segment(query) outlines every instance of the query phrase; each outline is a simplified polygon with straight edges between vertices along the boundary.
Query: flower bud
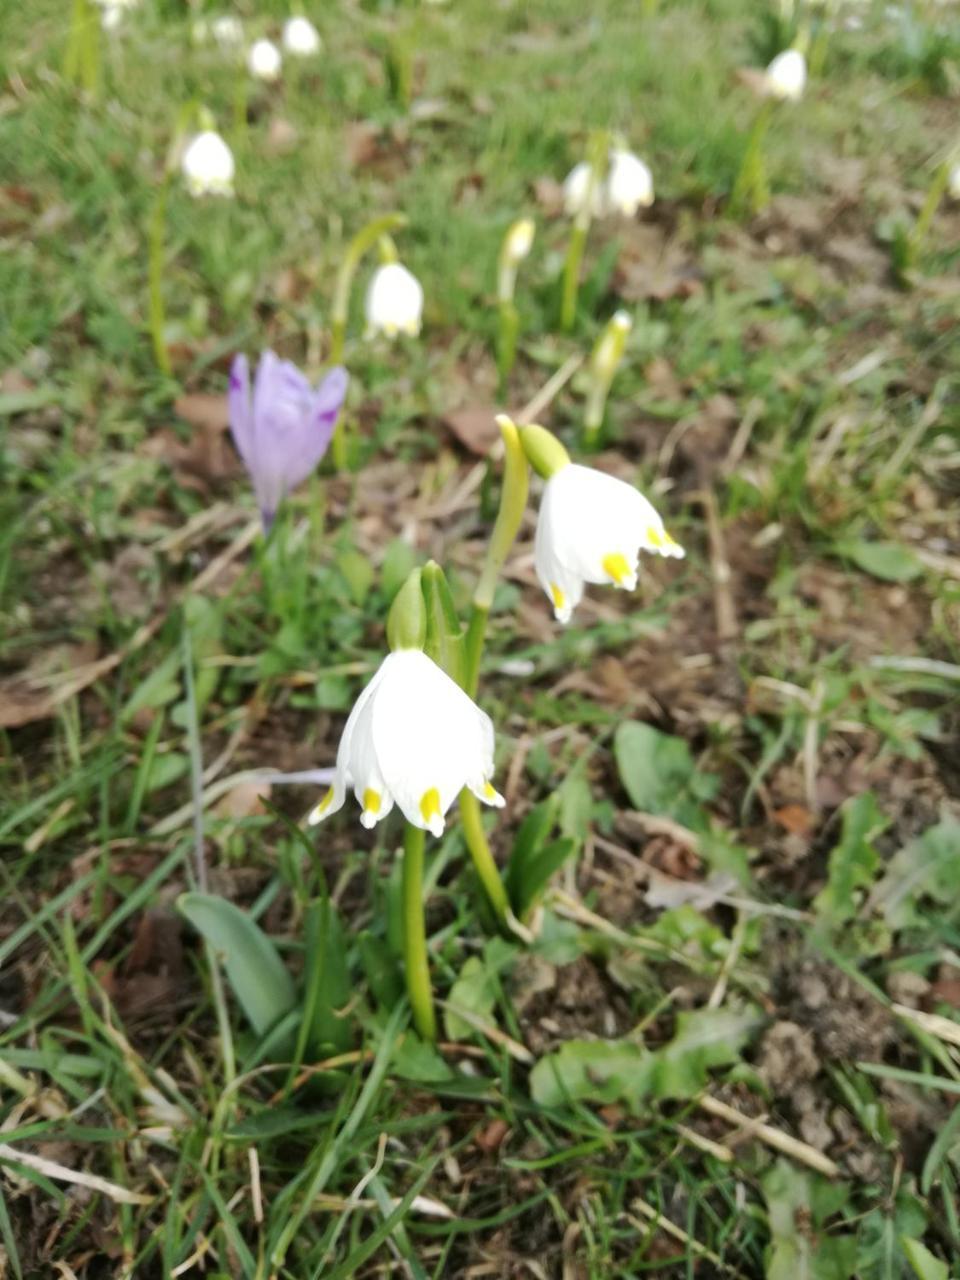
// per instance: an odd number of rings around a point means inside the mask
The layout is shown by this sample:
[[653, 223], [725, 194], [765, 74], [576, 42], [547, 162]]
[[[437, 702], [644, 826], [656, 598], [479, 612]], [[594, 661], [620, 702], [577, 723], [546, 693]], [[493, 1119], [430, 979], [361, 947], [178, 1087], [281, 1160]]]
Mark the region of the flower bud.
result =
[[535, 224], [531, 218], [522, 218], [513, 223], [507, 233], [504, 243], [504, 257], [510, 264], [516, 266], [529, 255], [535, 235]]
[[537, 424], [527, 424], [519, 427], [520, 442], [530, 464], [541, 477], [548, 479], [571, 463], [569, 454], [557, 438], [548, 430]]
[[953, 164], [949, 172], [948, 181], [948, 192], [951, 198], [956, 200], [960, 200], [960, 162]]
[[391, 652], [406, 649], [422, 650], [426, 639], [426, 611], [422, 587], [421, 571], [418, 567], [411, 572], [397, 593], [389, 611], [386, 628], [388, 641]]

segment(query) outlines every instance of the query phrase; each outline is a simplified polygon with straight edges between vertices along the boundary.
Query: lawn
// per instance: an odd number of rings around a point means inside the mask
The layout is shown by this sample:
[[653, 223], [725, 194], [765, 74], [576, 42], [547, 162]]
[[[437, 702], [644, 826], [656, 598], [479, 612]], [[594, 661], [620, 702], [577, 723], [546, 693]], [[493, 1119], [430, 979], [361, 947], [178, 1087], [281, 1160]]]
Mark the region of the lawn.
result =
[[[224, 11], [176, 0], [143, 0], [102, 31], [98, 7], [32, 0], [4, 12], [0, 103], [0, 1278], [326, 1280], [353, 1277], [955, 1280], [960, 1273], [960, 183], [960, 12], [945, 4], [762, 5], [745, 0], [308, 2], [323, 47], [258, 80], [245, 61], [255, 38], [279, 39], [290, 10], [279, 0], [246, 0], [238, 46], [198, 27]], [[505, 807], [451, 806], [439, 838], [374, 794], [314, 824], [352, 707], [390, 649], [425, 617], [427, 654], [470, 687], [470, 655], [479, 661], [477, 701], [496, 729], [493, 784]], [[350, 378], [333, 445], [266, 523], [228, 426], [233, 357], [270, 349], [318, 380], [340, 356]], [[589, 584], [569, 621], [534, 544], [539, 509], [562, 444], [572, 459], [645, 493], [686, 558], [652, 524], [634, 592]], [[626, 148], [650, 166], [655, 199], [588, 225], [570, 324], [561, 312], [572, 230], [562, 183], [574, 165]], [[419, 334], [368, 333], [363, 303], [380, 245], [423, 285]], [[472, 729], [438, 746], [428, 699], [384, 729], [402, 773], [432, 751], [452, 770]], [[233, 195], [191, 195], [181, 166], [187, 141], [216, 128], [234, 156]], [[804, 51], [809, 77], [799, 101], [762, 99], [765, 66], [790, 46]], [[497, 296], [503, 237], [523, 217], [536, 224], [510, 303]], [[337, 282], [358, 232], [389, 214], [391, 241], [368, 237], [339, 335]], [[585, 432], [600, 345], [622, 323], [599, 433]], [[569, 516], [586, 542], [615, 509], [582, 491]], [[417, 703], [412, 654], [392, 654], [409, 673], [390, 705]], [[492, 590], [484, 645], [476, 636], [478, 578]], [[504, 324], [516, 336], [516, 362], [504, 367]]]

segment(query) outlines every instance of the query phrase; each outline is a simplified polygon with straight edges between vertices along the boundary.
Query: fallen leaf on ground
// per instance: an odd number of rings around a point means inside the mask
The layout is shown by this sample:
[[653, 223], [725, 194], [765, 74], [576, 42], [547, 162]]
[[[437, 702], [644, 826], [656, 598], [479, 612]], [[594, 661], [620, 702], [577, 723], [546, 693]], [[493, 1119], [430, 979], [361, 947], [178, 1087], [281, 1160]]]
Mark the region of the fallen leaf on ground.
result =
[[442, 418], [443, 423], [466, 449], [477, 456], [486, 457], [491, 447], [499, 438], [499, 430], [494, 419], [499, 409], [493, 405], [482, 405], [478, 406], [468, 406], [446, 412]]

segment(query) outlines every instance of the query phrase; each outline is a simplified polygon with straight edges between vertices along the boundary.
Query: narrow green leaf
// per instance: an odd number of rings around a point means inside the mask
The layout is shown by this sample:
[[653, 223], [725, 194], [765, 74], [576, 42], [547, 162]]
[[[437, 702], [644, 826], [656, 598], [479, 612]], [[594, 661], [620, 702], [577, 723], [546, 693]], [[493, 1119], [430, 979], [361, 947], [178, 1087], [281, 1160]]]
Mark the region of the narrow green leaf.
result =
[[193, 926], [213, 947], [223, 961], [227, 978], [255, 1032], [262, 1036], [279, 1018], [292, 1011], [296, 1000], [293, 982], [274, 945], [254, 921], [231, 902], [212, 894], [184, 893], [178, 900], [178, 908]]
[[832, 925], [839, 925], [854, 918], [859, 908], [859, 893], [872, 886], [881, 862], [872, 842], [888, 824], [871, 793], [865, 792], [845, 802], [842, 811], [842, 829], [840, 841], [829, 856], [827, 884], [813, 901], [816, 913]]
[[908, 582], [923, 574], [923, 566], [912, 550], [902, 544], [886, 541], [870, 541], [863, 538], [841, 542], [837, 548], [840, 555], [852, 561], [856, 566], [875, 578], [889, 582]]
[[900, 1242], [904, 1252], [918, 1280], [949, 1280], [949, 1274], [947, 1264], [937, 1258], [920, 1240], [902, 1236]]

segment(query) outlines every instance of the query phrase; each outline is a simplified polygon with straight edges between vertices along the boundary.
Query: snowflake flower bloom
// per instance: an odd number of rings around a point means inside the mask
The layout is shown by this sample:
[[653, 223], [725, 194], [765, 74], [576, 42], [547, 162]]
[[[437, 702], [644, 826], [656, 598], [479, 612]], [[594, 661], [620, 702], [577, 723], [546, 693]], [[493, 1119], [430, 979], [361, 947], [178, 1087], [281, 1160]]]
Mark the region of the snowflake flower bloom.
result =
[[205, 130], [192, 138], [181, 157], [181, 168], [190, 194], [196, 197], [208, 195], [232, 196], [235, 165], [232, 152], [221, 136], [213, 130]]
[[424, 295], [422, 287], [414, 275], [398, 262], [388, 262], [379, 266], [370, 281], [365, 300], [365, 306], [368, 337], [380, 332], [391, 338], [402, 332], [417, 337], [421, 327]]
[[304, 57], [316, 55], [320, 50], [322, 46], [320, 35], [313, 23], [307, 18], [303, 16], [295, 16], [288, 19], [283, 27], [282, 38], [283, 48], [289, 53], [295, 56]]
[[535, 234], [535, 224], [531, 218], [521, 218], [512, 224], [506, 236], [504, 245], [505, 257], [511, 265], [516, 266], [530, 254]]
[[595, 183], [590, 196], [591, 178], [591, 165], [583, 160], [571, 170], [563, 184], [564, 208], [567, 217], [575, 217], [585, 211], [589, 200], [589, 212], [591, 217], [602, 217], [605, 211], [605, 200], [602, 181]]
[[557, 620], [566, 624], [583, 595], [584, 585], [609, 583], [629, 591], [636, 587], [640, 549], [663, 556], [681, 558], [686, 553], [666, 531], [661, 518], [649, 501], [632, 485], [597, 470], [568, 462], [551, 475], [545, 486], [538, 517], [535, 540], [535, 565], [538, 579], [552, 603]]
[[263, 38], [258, 40], [251, 46], [248, 56], [248, 69], [253, 76], [266, 82], [274, 82], [279, 79], [282, 67], [282, 56], [280, 50], [270, 39]]
[[308, 818], [313, 826], [343, 807], [348, 789], [352, 789], [361, 809], [360, 822], [371, 829], [397, 805], [408, 822], [438, 837], [443, 834], [445, 814], [464, 787], [490, 806], [503, 807], [505, 802], [490, 783], [494, 770], [494, 730], [491, 720], [433, 660], [416, 648], [400, 648], [386, 657], [356, 702], [345, 725], [338, 750], [335, 777], [330, 790]]
[[764, 73], [764, 88], [767, 96], [780, 101], [798, 101], [802, 96], [806, 85], [807, 69], [805, 55], [798, 49], [792, 48], [783, 51], [775, 56]]
[[[615, 213], [625, 217], [633, 217], [639, 208], [651, 206], [654, 198], [653, 179], [649, 167], [633, 153], [621, 148], [613, 148], [609, 153], [607, 171], [602, 181], [593, 186], [589, 212], [591, 217], [603, 217]], [[576, 165], [564, 182], [565, 213], [572, 218], [584, 212], [590, 188], [591, 165], [584, 161]]]
[[638, 156], [626, 150], [615, 149], [610, 152], [608, 173], [605, 186], [605, 202], [608, 210], [629, 218], [634, 217], [640, 207], [649, 207], [654, 201], [653, 179], [650, 169]]
[[956, 200], [960, 200], [960, 163], [956, 163], [951, 167], [948, 178], [948, 191], [951, 198]]
[[230, 429], [237, 448], [251, 478], [266, 532], [269, 528], [284, 497], [306, 479], [326, 452], [346, 393], [348, 376], [343, 367], [332, 368], [315, 391], [297, 367], [268, 350], [261, 355], [251, 396], [248, 361], [244, 355], [237, 355], [231, 369], [228, 400]]

